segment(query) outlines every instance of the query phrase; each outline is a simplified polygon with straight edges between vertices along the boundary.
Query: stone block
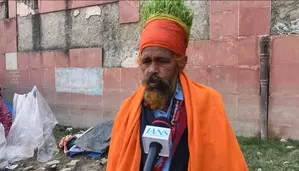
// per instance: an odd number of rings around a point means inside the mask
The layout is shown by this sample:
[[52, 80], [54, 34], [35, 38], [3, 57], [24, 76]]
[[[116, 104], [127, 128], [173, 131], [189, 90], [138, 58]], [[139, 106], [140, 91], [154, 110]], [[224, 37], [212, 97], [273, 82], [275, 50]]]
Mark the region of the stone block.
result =
[[238, 2], [240, 3], [240, 8], [260, 8], [271, 7], [271, 0], [254, 0], [250, 1], [242, 1]]
[[271, 9], [270, 7], [266, 7], [264, 8], [241, 8], [239, 12], [239, 36], [250, 36], [269, 35], [270, 33], [270, 29], [271, 13]]
[[215, 1], [210, 1], [210, 11], [211, 13], [215, 13], [227, 11], [233, 11], [238, 10], [239, 4], [239, 2], [238, 1], [230, 0], [231, 1], [225, 0], [219, 0]]
[[[41, 48], [44, 49], [62, 49], [66, 48], [66, 33], [66, 28], [72, 24], [70, 23], [65, 23], [70, 21], [66, 19], [67, 17], [65, 10], [60, 12], [57, 12], [44, 14], [40, 15], [41, 25], [40, 24], [41, 39], [40, 37], [41, 43]], [[79, 35], [73, 34], [77, 37], [83, 38]], [[49, 2], [47, 1], [41, 1], [44, 2]]]
[[71, 30], [72, 35], [71, 38], [71, 47], [81, 48], [94, 47], [102, 47], [104, 50], [103, 57], [105, 62], [104, 65], [106, 67], [112, 67], [116, 66], [119, 67], [122, 60], [119, 55], [119, 33], [118, 35], [119, 29], [119, 8], [118, 4], [106, 4], [98, 7], [101, 9], [101, 14], [96, 13], [92, 14], [89, 13], [90, 8], [84, 8], [80, 9], [80, 14], [71, 16], [71, 21], [70, 25], [72, 25]]
[[260, 84], [259, 69], [257, 68], [253, 68], [247, 67], [249, 68], [239, 68], [237, 77], [238, 79], [238, 93], [245, 94], [251, 94], [258, 95], [260, 91]]
[[41, 51], [41, 54], [43, 63], [43, 67], [68, 67], [69, 65], [69, 60], [68, 53], [64, 51], [60, 50], [50, 50], [48, 51]]
[[0, 2], [0, 20], [6, 19], [5, 18], [5, 11], [6, 11], [4, 3], [1, 4]]
[[42, 83], [43, 87], [53, 89], [55, 89], [55, 68], [44, 68], [43, 71]]
[[19, 76], [19, 71], [15, 70], [9, 70], [7, 71], [6, 72], [6, 76], [5, 81], [6, 79], [6, 85], [9, 85], [8, 89], [9, 88], [10, 90], [14, 90], [17, 91], [18, 87], [17, 89], [17, 85], [20, 83], [19, 80], [20, 74]]
[[142, 73], [140, 69], [141, 68], [122, 68], [121, 71], [121, 90], [129, 90], [134, 91], [138, 89], [142, 83], [143, 77]]
[[258, 95], [250, 95], [246, 94], [248, 95], [238, 95], [238, 105], [236, 115], [237, 113], [237, 119], [238, 121], [247, 122], [252, 122], [259, 123], [261, 120], [260, 101], [260, 96]]
[[108, 3], [114, 3], [120, 1], [118, 0], [100, 0], [94, 1], [78, 0], [70, 0], [70, 8], [78, 8], [91, 6], [96, 5], [102, 5]]
[[4, 86], [6, 83], [6, 72], [2, 70], [0, 70], [0, 86]]
[[298, 132], [296, 128], [298, 128], [299, 121], [298, 117], [299, 103], [299, 98], [294, 96], [280, 96], [270, 97], [269, 110], [269, 124], [271, 136], [277, 136], [281, 137], [282, 136], [285, 138], [299, 138]]
[[0, 71], [3, 70], [1, 71], [6, 70], [6, 66], [5, 55], [0, 53]]
[[19, 60], [18, 65], [18, 69], [21, 70], [25, 70], [29, 69], [29, 53], [25, 52], [18, 52], [17, 54], [18, 62]]
[[239, 48], [238, 61], [238, 65], [259, 65], [259, 52], [258, 50], [259, 42], [257, 37], [248, 37], [246, 38], [240, 38], [239, 41]]
[[89, 109], [98, 110], [102, 110], [103, 106], [103, 95], [86, 95], [85, 100], [86, 98], [86, 108]]
[[223, 101], [225, 108], [226, 114], [229, 120], [232, 121], [236, 121], [237, 119], [237, 103], [238, 99], [237, 95], [227, 94], [222, 94]]
[[211, 66], [220, 66], [225, 65], [223, 66], [232, 65], [237, 65], [238, 63], [238, 50], [239, 44], [238, 40], [234, 39], [223, 39], [221, 40], [212, 40], [210, 43], [210, 62]]
[[299, 65], [291, 65], [285, 64], [287, 65], [275, 65], [271, 66], [270, 81], [270, 90], [271, 94], [282, 94], [286, 93], [287, 94], [291, 94], [295, 93], [298, 94], [299, 92], [299, 77], [295, 74], [299, 72]]
[[29, 86], [28, 87], [32, 85], [31, 81], [30, 83], [30, 78], [29, 71], [27, 70], [23, 70], [19, 72], [19, 82], [20, 86], [27, 86], [25, 87]]
[[66, 0], [48, 0], [46, 1], [42, 0], [38, 0], [39, 6], [39, 12], [42, 13], [46, 13], [50, 12], [59, 11], [66, 9]]
[[287, 34], [298, 34], [299, 32], [299, 19], [298, 21], [299, 13], [299, 1], [295, 0], [290, 0], [292, 1], [271, 1], [271, 28], [271, 35], [276, 34], [274, 35]]
[[209, 53], [210, 47], [210, 43], [208, 40], [204, 40], [202, 41], [190, 41], [187, 50], [187, 56], [188, 58], [187, 65], [198, 66], [207, 66], [210, 64]]
[[210, 7], [209, 2], [208, 0], [204, 0], [202, 1], [185, 1], [185, 5], [186, 5], [191, 8], [194, 12], [194, 16], [193, 23], [191, 30], [191, 34], [190, 39], [193, 40], [208, 40], [209, 38], [209, 31], [210, 27], [209, 22], [209, 9]]
[[6, 42], [5, 51], [7, 53], [16, 52], [17, 50], [17, 34], [16, 18], [12, 18], [10, 19], [4, 20], [5, 37], [5, 44]]
[[260, 123], [256, 122], [240, 121], [232, 121], [231, 124], [234, 130], [236, 135], [238, 136], [251, 137], [256, 137], [260, 136]]
[[83, 48], [81, 49], [70, 49], [70, 66], [73, 67], [79, 67], [83, 68], [90, 67], [102, 67], [102, 48]]
[[104, 71], [104, 90], [113, 91], [118, 91], [120, 90], [121, 82], [121, 68], [105, 68]]
[[7, 53], [5, 54], [6, 70], [17, 70], [18, 68], [18, 62], [17, 53]]
[[234, 37], [238, 36], [238, 25], [239, 23], [238, 18], [239, 20], [238, 10], [230, 10], [232, 11], [227, 11], [216, 13], [211, 13], [210, 24], [211, 29], [210, 30], [210, 35], [211, 39], [222, 37]]
[[211, 70], [211, 79], [210, 77], [211, 82], [210, 86], [217, 90], [221, 93], [237, 94], [237, 68], [233, 66], [222, 66], [220, 67], [212, 67]]
[[32, 85], [40, 86], [42, 85], [43, 75], [43, 69], [41, 68], [37, 69], [32, 69], [29, 71], [30, 77], [29, 79]]
[[281, 37], [272, 37], [271, 50], [271, 63], [272, 65], [287, 64], [299, 64], [299, 57], [298, 59], [299, 53], [299, 37], [297, 36], [285, 36]]
[[121, 24], [128, 23], [138, 22], [139, 20], [139, 1], [125, 0], [127, 1], [119, 1], [119, 9], [120, 21], [119, 21]]
[[[32, 41], [37, 41], [33, 39], [33, 35], [35, 34], [36, 36], [34, 37], [37, 37], [38, 33], [33, 31], [33, 24], [32, 26], [33, 20], [37, 17], [33, 18], [30, 14], [29, 16], [23, 17], [18, 17], [18, 21], [17, 25], [18, 29], [18, 51], [25, 51], [32, 50], [34, 46], [34, 42]], [[34, 27], [38, 27], [38, 25], [35, 25]]]
[[41, 52], [28, 52], [29, 58], [28, 56], [29, 62], [29, 68], [38, 69], [36, 68], [41, 68], [42, 66], [42, 59]]
[[201, 84], [205, 85], [209, 85], [210, 81], [210, 69], [208, 67], [192, 66], [187, 66], [185, 69], [185, 71], [188, 75], [193, 81], [198, 83]]
[[16, 0], [12, 0], [8, 1], [9, 3], [8, 5], [9, 9], [9, 18], [15, 18], [16, 16], [17, 11], [16, 13], [17, 8], [16, 4]]
[[106, 90], [105, 92], [104, 90], [103, 101], [103, 119], [104, 121], [112, 119], [116, 116], [119, 110], [122, 103], [122, 100], [120, 95], [120, 91], [110, 91]]

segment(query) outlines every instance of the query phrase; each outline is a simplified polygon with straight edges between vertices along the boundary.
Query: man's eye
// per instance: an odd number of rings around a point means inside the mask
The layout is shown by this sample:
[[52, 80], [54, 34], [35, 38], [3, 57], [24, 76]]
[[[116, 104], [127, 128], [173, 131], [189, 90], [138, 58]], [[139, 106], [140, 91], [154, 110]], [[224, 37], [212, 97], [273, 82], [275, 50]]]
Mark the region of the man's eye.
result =
[[152, 61], [148, 60], [144, 60], [143, 59], [142, 64], [148, 64]]

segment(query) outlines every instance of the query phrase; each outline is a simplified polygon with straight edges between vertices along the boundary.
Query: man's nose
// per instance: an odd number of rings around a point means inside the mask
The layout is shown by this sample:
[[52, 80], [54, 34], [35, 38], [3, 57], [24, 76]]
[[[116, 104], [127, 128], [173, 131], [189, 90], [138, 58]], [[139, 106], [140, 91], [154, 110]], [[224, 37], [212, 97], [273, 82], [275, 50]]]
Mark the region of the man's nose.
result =
[[156, 64], [154, 63], [156, 62], [152, 62], [150, 66], [149, 67], [149, 73], [152, 74], [157, 74], [158, 72], [158, 68]]

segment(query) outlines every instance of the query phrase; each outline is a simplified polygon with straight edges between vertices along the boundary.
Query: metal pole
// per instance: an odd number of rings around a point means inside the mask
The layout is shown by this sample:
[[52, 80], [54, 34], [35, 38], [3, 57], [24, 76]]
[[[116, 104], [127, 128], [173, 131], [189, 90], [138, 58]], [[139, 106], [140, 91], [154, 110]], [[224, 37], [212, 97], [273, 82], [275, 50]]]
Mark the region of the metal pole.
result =
[[260, 79], [261, 103], [261, 138], [263, 139], [267, 139], [268, 137], [268, 116], [269, 88], [269, 62], [269, 36], [264, 36], [266, 37], [261, 37], [260, 42]]

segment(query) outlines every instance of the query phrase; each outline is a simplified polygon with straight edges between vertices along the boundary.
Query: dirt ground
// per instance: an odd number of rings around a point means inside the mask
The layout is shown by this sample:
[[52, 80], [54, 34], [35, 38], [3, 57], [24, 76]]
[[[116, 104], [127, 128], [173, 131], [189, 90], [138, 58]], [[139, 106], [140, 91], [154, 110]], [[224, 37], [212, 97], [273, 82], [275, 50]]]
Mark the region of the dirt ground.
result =
[[[79, 155], [71, 158], [64, 154], [62, 150], [59, 149], [59, 153], [54, 156], [53, 160], [49, 161], [59, 161], [59, 163], [57, 164], [47, 165], [47, 163], [41, 163], [37, 161], [36, 156], [32, 157], [34, 158], [29, 159], [16, 163], [19, 166], [14, 170], [19, 171], [32, 170], [43, 171], [41, 170], [50, 171], [61, 171], [59, 170], [66, 171], [105, 171], [105, 159], [107, 159], [107, 154], [105, 154], [102, 158], [96, 159], [87, 158], [87, 157], [83, 155]], [[54, 132], [55, 137], [58, 144], [62, 137], [71, 134], [73, 135], [81, 131], [85, 131], [87, 129], [72, 129], [72, 131], [68, 131], [67, 128], [59, 125], [55, 127]], [[75, 165], [69, 166], [67, 165], [73, 161], [77, 161], [75, 160], [79, 160]]]

